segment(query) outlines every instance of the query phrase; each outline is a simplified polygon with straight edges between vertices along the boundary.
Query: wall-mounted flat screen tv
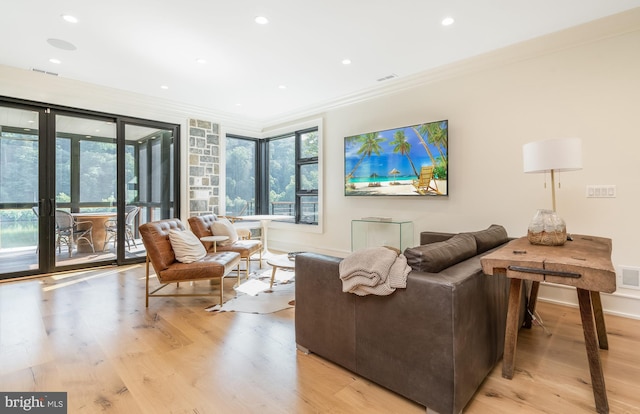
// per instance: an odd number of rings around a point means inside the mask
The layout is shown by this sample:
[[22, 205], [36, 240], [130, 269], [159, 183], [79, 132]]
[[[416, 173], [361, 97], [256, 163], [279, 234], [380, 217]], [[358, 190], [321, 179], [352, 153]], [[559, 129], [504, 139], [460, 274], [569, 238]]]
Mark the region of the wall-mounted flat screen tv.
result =
[[344, 137], [345, 192], [345, 196], [448, 196], [448, 120], [439, 121]]

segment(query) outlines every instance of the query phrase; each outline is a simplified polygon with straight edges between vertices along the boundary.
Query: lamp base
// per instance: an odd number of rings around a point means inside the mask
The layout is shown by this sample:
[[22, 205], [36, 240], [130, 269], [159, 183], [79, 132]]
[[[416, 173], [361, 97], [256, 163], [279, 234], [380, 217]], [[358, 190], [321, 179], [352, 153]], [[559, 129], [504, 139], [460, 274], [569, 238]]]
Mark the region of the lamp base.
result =
[[541, 209], [536, 212], [528, 227], [527, 237], [530, 243], [536, 245], [559, 246], [564, 245], [567, 240], [566, 226], [564, 220], [557, 215], [554, 211]]

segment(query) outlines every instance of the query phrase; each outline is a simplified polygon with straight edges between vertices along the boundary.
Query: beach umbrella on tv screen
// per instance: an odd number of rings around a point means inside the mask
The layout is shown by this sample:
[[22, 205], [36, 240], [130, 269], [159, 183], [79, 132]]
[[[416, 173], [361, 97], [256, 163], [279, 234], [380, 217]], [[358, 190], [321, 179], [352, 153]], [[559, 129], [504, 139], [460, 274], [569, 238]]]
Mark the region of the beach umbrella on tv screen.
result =
[[393, 176], [400, 174], [400, 171], [395, 168], [393, 168], [389, 173], [391, 175], [395, 175]]

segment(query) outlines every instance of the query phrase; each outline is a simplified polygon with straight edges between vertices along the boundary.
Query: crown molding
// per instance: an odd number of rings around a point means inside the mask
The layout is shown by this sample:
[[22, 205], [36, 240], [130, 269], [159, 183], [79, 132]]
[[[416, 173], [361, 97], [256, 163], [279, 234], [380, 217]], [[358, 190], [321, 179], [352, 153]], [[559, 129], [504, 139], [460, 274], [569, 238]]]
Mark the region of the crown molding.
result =
[[246, 118], [186, 103], [169, 100], [89, 83], [71, 79], [4, 65], [0, 65], [0, 95], [25, 100], [48, 104], [65, 106], [124, 116], [152, 119], [161, 119], [166, 122], [183, 123], [190, 118], [209, 119], [215, 122], [231, 126], [237, 129], [254, 133], [259, 133], [262, 129], [262, 121]]
[[324, 112], [386, 96], [445, 80], [451, 79], [548, 55], [630, 33], [640, 31], [640, 7], [624, 12], [522, 42], [412, 75], [385, 81], [383, 85], [377, 86], [287, 113], [263, 121], [263, 128], [271, 128], [303, 118], [317, 116]]
[[251, 118], [231, 113], [221, 112], [200, 106], [154, 97], [36, 72], [29, 70], [0, 65], [0, 95], [46, 103], [68, 106], [133, 117], [164, 120], [168, 122], [183, 123], [189, 118], [209, 119], [224, 125], [229, 129], [249, 135], [260, 136], [265, 130], [276, 129], [285, 124], [322, 116], [323, 113], [359, 103], [395, 94], [434, 83], [532, 59], [633, 32], [640, 31], [640, 7], [624, 12], [479, 55], [412, 75], [386, 81], [382, 84], [334, 99], [301, 108], [269, 118]]

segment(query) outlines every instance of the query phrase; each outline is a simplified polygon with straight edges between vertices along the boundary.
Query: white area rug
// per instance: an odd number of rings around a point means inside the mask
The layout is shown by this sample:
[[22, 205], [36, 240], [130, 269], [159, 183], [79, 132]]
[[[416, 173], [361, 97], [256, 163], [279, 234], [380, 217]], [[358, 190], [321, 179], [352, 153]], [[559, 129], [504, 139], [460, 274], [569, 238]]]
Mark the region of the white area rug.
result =
[[243, 293], [250, 296], [255, 296], [262, 292], [264, 292], [269, 289], [269, 284], [257, 279], [250, 279], [243, 283], [238, 287], [235, 288], [236, 292]]
[[272, 272], [270, 269], [258, 275], [253, 275], [246, 281], [234, 289], [239, 293], [237, 297], [226, 302], [221, 307], [219, 304], [205, 309], [209, 312], [238, 312], [262, 314], [275, 312], [293, 307], [295, 298], [294, 272], [278, 269], [276, 273], [273, 289], [269, 292], [269, 284]]

